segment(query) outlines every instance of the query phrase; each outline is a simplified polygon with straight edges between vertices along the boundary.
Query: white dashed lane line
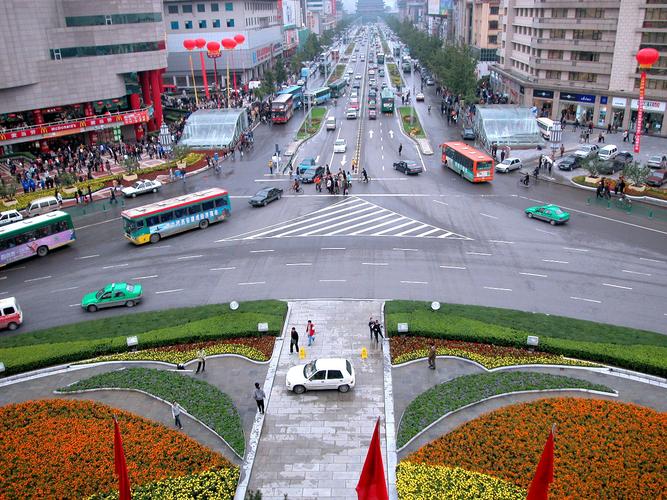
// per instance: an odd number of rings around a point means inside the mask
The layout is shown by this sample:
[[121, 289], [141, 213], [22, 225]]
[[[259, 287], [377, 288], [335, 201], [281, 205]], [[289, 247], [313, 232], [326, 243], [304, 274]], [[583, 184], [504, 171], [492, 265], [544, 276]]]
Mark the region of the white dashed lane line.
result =
[[480, 215], [488, 218], [494, 219], [498, 219], [498, 217], [483, 213], [478, 214]]
[[392, 249], [395, 251], [411, 251], [415, 252], [419, 251], [419, 249], [409, 248], [396, 248], [396, 247]]
[[50, 291], [50, 293], [55, 293], [59, 292], [72, 290], [80, 288], [77, 286], [72, 286], [74, 287], [69, 287], [65, 288], [57, 289]]
[[521, 272], [518, 274], [526, 276], [539, 277], [545, 278], [548, 277], [548, 276], [544, 274], [530, 273], [525, 272]]
[[126, 267], [130, 265], [127, 263], [123, 264], [121, 264], [106, 266], [102, 267], [102, 269], [111, 269], [113, 268]]
[[328, 282], [332, 283], [335, 282], [345, 282], [348, 280], [342, 279], [320, 279], [319, 282], [327, 283]]
[[346, 250], [346, 248], [344, 247], [322, 247], [321, 250]]
[[640, 257], [640, 260], [657, 263], [664, 263], [664, 261], [648, 258], [646, 258]]
[[270, 249], [265, 249], [263, 250], [251, 250], [250, 253], [268, 253], [273, 252], [276, 250]]
[[542, 259], [542, 262], [551, 263], [565, 264], [569, 264], [569, 262], [565, 261], [556, 260], [548, 259]]
[[497, 240], [490, 240], [488, 241], [492, 243], [503, 244], [513, 244], [515, 243], [511, 241]]
[[621, 272], [627, 273], [630, 274], [646, 276], [652, 276], [652, 274], [650, 273], [639, 272], [628, 270], [622, 270]]
[[564, 250], [574, 251], [581, 252], [589, 252], [589, 250], [588, 249], [584, 249], [568, 247], [563, 247]]
[[466, 252], [467, 255], [487, 256], [491, 256], [493, 254], [488, 253], [478, 252]]
[[264, 280], [259, 282], [243, 282], [237, 283], [237, 285], [242, 286], [250, 285], [254, 285], [265, 284]]
[[4, 280], [7, 279], [7, 276], [0, 276], [0, 280]]
[[44, 276], [36, 278], [28, 279], [24, 280], [24, 283], [34, 282], [52, 278], [51, 274], [47, 276]]
[[300, 263], [287, 263], [284, 265], [289, 266], [311, 266], [312, 264], [313, 263], [302, 262]]
[[155, 294], [163, 294], [179, 292], [185, 290], [181, 288], [182, 289], [174, 289], [168, 290], [156, 291]]
[[591, 299], [587, 298], [583, 298], [579, 297], [571, 296], [570, 299], [575, 300], [583, 301], [592, 303], [596, 303], [600, 304], [602, 302], [599, 300]]
[[145, 276], [141, 276], [132, 278], [132, 280], [140, 280], [157, 278], [159, 276], [157, 275], [149, 275]]
[[497, 291], [503, 291], [512, 292], [512, 289], [507, 288], [503, 288], [493, 287], [484, 286], [485, 289]]
[[400, 283], [405, 284], [428, 284], [428, 282], [422, 281], [415, 281], [401, 280]]
[[89, 255], [80, 257], [76, 257], [75, 261], [76, 260], [82, 260], [99, 257], [101, 255], [97, 254], [92, 254], [94, 255]]
[[366, 262], [362, 262], [362, 265], [377, 266], [388, 266], [388, 263], [382, 263]]
[[536, 231], [551, 235], [554, 235], [555, 233], [551, 231], [543, 230], [544, 229], [535, 228]]
[[624, 286], [606, 283], [602, 283], [603, 286], [627, 290], [631, 290], [634, 288], [630, 287]]
[[199, 258], [203, 257], [203, 255], [191, 255], [187, 256], [182, 256], [177, 258], [177, 260], [187, 260]]
[[442, 205], [449, 206], [448, 203], [443, 202], [438, 200], [431, 200], [435, 203], [441, 204]]
[[78, 303], [76, 304], [71, 304], [67, 307], [78, 307], [81, 305]]
[[209, 271], [213, 271], [230, 270], [234, 270], [237, 268], [235, 267], [221, 267], [217, 268], [210, 268]]
[[455, 266], [441, 265], [438, 267], [445, 269], [450, 269], [463, 270], [468, 269], [464, 266]]

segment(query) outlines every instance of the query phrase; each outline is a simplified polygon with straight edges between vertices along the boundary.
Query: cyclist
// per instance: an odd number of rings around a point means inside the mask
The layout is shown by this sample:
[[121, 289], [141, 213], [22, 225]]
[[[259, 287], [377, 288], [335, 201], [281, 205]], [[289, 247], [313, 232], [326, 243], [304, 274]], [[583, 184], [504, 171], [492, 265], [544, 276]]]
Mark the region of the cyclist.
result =
[[362, 172], [361, 172], [363, 179], [364, 182], [368, 183], [369, 180], [367, 172], [364, 167], [363, 169], [362, 167]]
[[524, 173], [521, 179], [521, 182], [526, 186], [530, 185], [529, 184], [530, 174], [526, 172], [527, 173]]
[[337, 106], [337, 99], [335, 98], [334, 97], [333, 102], [334, 106]]
[[533, 172], [533, 176], [536, 178], [538, 177], [539, 171], [539, 167], [535, 167], [535, 168]]
[[298, 192], [300, 188], [300, 184], [298, 178], [295, 178], [293, 184], [293, 190], [296, 192]]
[[431, 105], [428, 105], [428, 114], [432, 113], [431, 112]]

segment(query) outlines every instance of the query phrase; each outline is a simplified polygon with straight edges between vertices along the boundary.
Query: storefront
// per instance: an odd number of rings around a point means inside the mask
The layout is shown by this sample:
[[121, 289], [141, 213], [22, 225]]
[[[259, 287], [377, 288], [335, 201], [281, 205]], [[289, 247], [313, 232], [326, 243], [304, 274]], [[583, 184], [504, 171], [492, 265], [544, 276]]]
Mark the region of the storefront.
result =
[[627, 104], [627, 99], [620, 97], [612, 97], [612, 114], [610, 122], [615, 129], [619, 129], [624, 127], [625, 112]]
[[600, 96], [600, 103], [597, 122], [597, 127], [603, 128], [606, 126], [606, 122], [608, 106], [608, 96]]
[[577, 121], [582, 125], [591, 122], [593, 119], [596, 95], [579, 94], [566, 92], [560, 92], [560, 99], [558, 119], [564, 120], [568, 122], [573, 122]]
[[[661, 133], [664, 116], [667, 105], [663, 102], [647, 100], [644, 100], [643, 127], [645, 133], [658, 135]], [[634, 131], [636, 124], [637, 113], [638, 107], [638, 99], [632, 99], [631, 104], [631, 127]]]
[[533, 106], [537, 108], [537, 113], [538, 117], [552, 117], [553, 104], [554, 92], [549, 90], [533, 89]]

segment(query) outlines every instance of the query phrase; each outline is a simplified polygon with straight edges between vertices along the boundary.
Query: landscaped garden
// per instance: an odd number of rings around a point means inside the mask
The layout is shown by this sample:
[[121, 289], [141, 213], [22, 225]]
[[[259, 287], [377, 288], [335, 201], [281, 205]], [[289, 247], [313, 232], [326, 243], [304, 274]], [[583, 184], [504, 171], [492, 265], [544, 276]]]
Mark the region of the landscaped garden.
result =
[[168, 402], [176, 401], [191, 415], [205, 424], [218, 434], [240, 458], [244, 457], [245, 443], [242, 425], [238, 412], [231, 399], [227, 395], [211, 384], [185, 375], [170, 371], [142, 368], [131, 368], [99, 374], [60, 389], [61, 394], [98, 389], [125, 389], [142, 391]]
[[[434, 498], [471, 498], [463, 491], [472, 483], [487, 490], [498, 488], [487, 476], [508, 483], [507, 498], [517, 498], [530, 484], [550, 429], [555, 424], [554, 478], [549, 495], [554, 498], [664, 498], [667, 494], [667, 453], [667, 414], [635, 405], [603, 400], [570, 398], [556, 398], [509, 406], [481, 416], [432, 442], [406, 458], [397, 469], [399, 494], [401, 499]], [[472, 478], [459, 474], [455, 468], [484, 475]], [[483, 498], [506, 498], [500, 495], [479, 495]]]
[[332, 83], [342, 78], [345, 70], [346, 66], [345, 64], [337, 64], [334, 69], [334, 70], [327, 81], [327, 85]]
[[476, 374], [459, 377], [447, 382], [437, 385], [422, 393], [409, 404], [401, 418], [397, 436], [397, 447], [402, 447], [418, 434], [431, 424], [447, 414], [484, 399], [499, 395], [518, 392], [563, 389], [582, 389], [598, 391], [613, 394], [612, 390], [604, 386], [573, 378], [532, 372], [511, 371], [507, 372]]
[[113, 424], [111, 415], [116, 415], [122, 435], [130, 482], [134, 498], [178, 498], [171, 492], [187, 491], [190, 498], [193, 491], [208, 492], [202, 497], [232, 500], [239, 477], [239, 470], [223, 457], [207, 449], [185, 435], [130, 413], [89, 401], [42, 400], [10, 405], [0, 408], [0, 490], [3, 497], [12, 499], [35, 498], [82, 498], [102, 494], [101, 498], [117, 498], [117, 480], [114, 475]]
[[[654, 332], [551, 315], [530, 313], [516, 310], [464, 305], [443, 304], [438, 311], [431, 310], [430, 303], [413, 301], [388, 301], [385, 306], [385, 318], [387, 331], [390, 336], [417, 337], [493, 344], [499, 346], [525, 348], [528, 336], [539, 336], [539, 351], [622, 367], [664, 377], [667, 373], [667, 336]], [[397, 332], [398, 323], [408, 323], [410, 331], [406, 334]]]
[[404, 130], [412, 137], [419, 138], [426, 138], [426, 135], [420, 123], [419, 117], [412, 106], [399, 106], [398, 108], [401, 118]]
[[387, 63], [387, 67], [389, 74], [390, 79], [392, 86], [398, 88], [402, 87], [402, 78], [397, 66], [395, 63]]
[[[227, 304], [220, 304], [132, 314], [83, 322], [0, 338], [0, 358], [6, 366], [5, 374], [9, 375], [39, 368], [89, 359], [97, 356], [129, 352], [126, 342], [127, 336], [138, 336], [139, 348], [151, 348], [220, 339], [236, 339], [240, 337], [250, 337], [277, 336], [282, 329], [287, 309], [286, 303], [278, 301], [252, 301], [241, 303], [238, 310], [232, 311]], [[258, 323], [268, 323], [268, 332], [258, 332]]]
[[326, 108], [322, 107], [312, 107], [308, 115], [303, 122], [297, 133], [296, 140], [304, 140], [315, 134], [319, 131], [326, 114]]

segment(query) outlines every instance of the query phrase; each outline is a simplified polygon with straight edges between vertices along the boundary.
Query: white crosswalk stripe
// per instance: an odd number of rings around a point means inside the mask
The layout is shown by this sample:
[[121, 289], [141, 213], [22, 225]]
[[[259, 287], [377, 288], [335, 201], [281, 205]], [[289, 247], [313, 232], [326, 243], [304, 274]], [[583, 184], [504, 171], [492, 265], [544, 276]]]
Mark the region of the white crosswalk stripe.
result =
[[218, 242], [234, 240], [253, 240], [269, 238], [310, 237], [339, 236], [390, 237], [448, 239], [471, 240], [467, 237], [405, 216], [360, 198], [350, 197], [337, 203], [296, 218], [220, 240]]

